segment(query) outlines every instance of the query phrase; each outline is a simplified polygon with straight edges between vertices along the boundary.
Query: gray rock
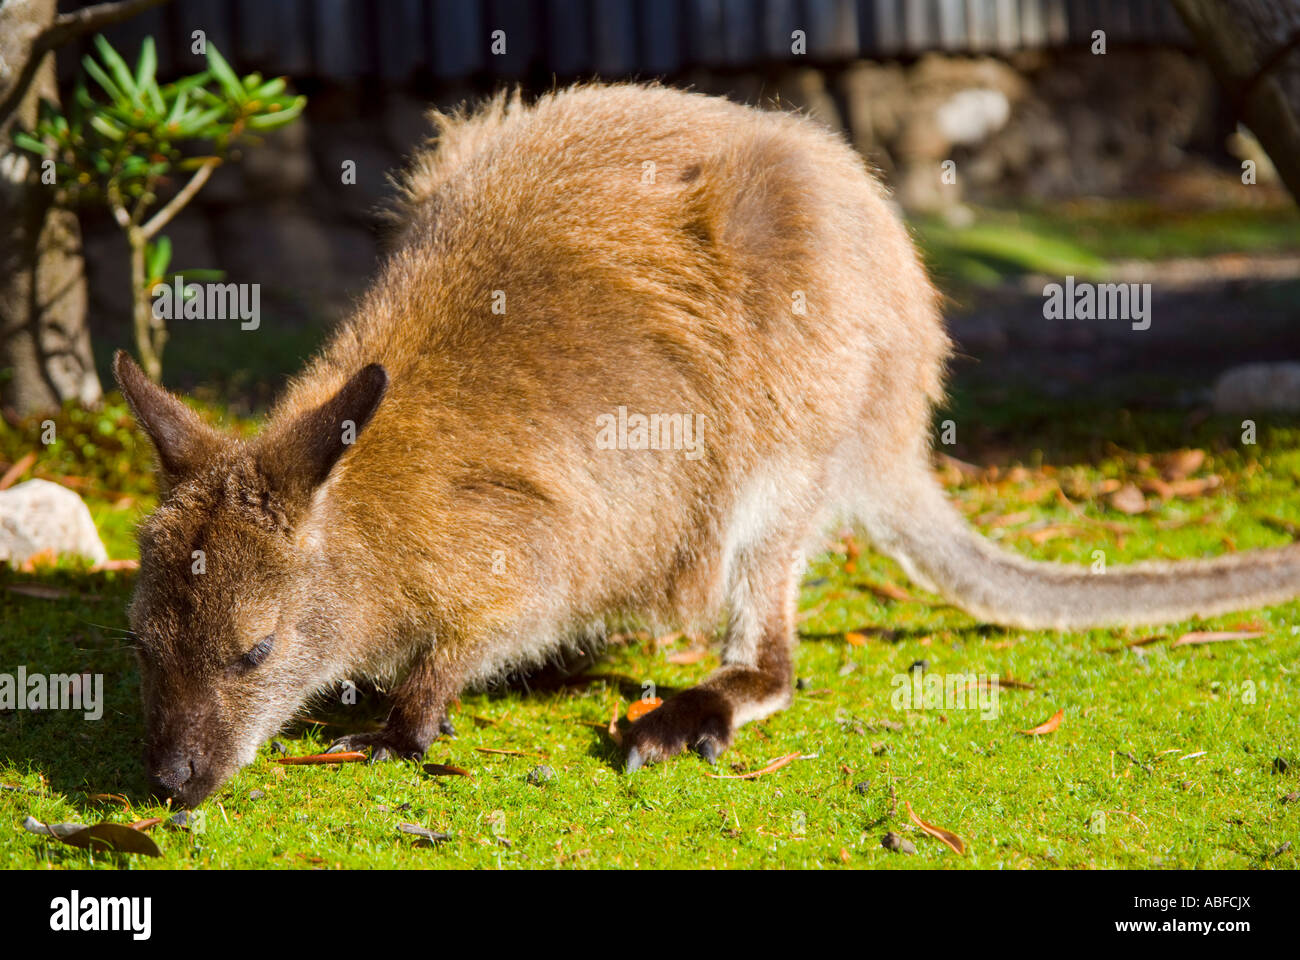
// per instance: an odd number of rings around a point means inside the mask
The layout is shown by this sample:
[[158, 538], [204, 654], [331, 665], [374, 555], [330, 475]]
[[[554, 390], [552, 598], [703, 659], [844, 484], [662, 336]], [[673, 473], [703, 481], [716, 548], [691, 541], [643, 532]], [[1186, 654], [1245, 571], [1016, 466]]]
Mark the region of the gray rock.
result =
[[17, 565], [45, 550], [52, 550], [57, 554], [74, 554], [83, 556], [95, 563], [105, 563], [109, 558], [100, 539], [88, 508], [77, 494], [57, 484], [42, 479], [32, 479], [0, 492], [0, 560]]
[[1213, 387], [1213, 404], [1216, 412], [1225, 414], [1273, 412], [1300, 412], [1300, 362], [1252, 364], [1231, 368], [1219, 376]]
[[555, 775], [554, 770], [547, 765], [539, 765], [531, 770], [527, 777], [527, 781], [531, 784], [537, 785], [552, 780]]

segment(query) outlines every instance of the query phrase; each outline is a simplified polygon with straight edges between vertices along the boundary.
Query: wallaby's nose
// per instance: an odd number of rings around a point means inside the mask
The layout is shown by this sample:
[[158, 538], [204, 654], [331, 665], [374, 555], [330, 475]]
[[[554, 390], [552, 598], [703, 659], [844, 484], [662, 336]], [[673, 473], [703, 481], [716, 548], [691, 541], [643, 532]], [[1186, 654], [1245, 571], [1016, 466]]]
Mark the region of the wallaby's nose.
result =
[[182, 786], [190, 780], [194, 773], [193, 761], [187, 756], [171, 755], [155, 765], [150, 775], [150, 780], [157, 791], [170, 795], [178, 792]]

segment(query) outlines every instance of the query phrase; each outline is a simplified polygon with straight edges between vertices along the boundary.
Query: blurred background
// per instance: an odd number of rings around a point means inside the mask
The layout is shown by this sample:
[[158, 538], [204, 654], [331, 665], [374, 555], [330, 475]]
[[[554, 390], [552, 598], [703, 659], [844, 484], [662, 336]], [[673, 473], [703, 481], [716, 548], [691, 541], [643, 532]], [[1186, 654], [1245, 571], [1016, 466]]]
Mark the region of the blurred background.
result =
[[[1013, 370], [1043, 373], [1052, 390], [1158, 355], [1209, 376], [1227, 361], [1290, 348], [1300, 263], [1300, 221], [1267, 156], [1240, 119], [1169, 0], [233, 0], [172, 0], [104, 31], [131, 64], [145, 36], [156, 38], [159, 80], [199, 71], [204, 59], [190, 51], [198, 29], [241, 73], [284, 74], [308, 100], [305, 119], [240, 149], [169, 228], [177, 267], [220, 268], [230, 281], [261, 283], [266, 324], [254, 341], [234, 331], [175, 323], [168, 349], [167, 381], [185, 389], [207, 386], [246, 411], [262, 405], [373, 275], [382, 239], [377, 213], [391, 193], [388, 176], [428, 136], [427, 107], [450, 107], [517, 83], [529, 96], [576, 80], [651, 78], [745, 101], [805, 110], [840, 131], [880, 170], [913, 222], [937, 278], [951, 297], [953, 331], [971, 356], [1012, 353]], [[1118, 325], [1045, 324], [1040, 309], [1043, 278], [1109, 278], [1155, 282], [1155, 322], [1145, 338], [1131, 337]], [[126, 249], [106, 212], [81, 210], [93, 342], [100, 369], [113, 347], [129, 342]], [[59, 85], [66, 96], [92, 43], [87, 34], [57, 52]], [[1257, 160], [1255, 184], [1242, 184], [1242, 160]], [[356, 184], [341, 184], [340, 167], [354, 162]], [[943, 161], [954, 161], [955, 183], [942, 180]], [[504, 53], [493, 53], [494, 31], [504, 31]], [[806, 50], [792, 52], [801, 29]]]

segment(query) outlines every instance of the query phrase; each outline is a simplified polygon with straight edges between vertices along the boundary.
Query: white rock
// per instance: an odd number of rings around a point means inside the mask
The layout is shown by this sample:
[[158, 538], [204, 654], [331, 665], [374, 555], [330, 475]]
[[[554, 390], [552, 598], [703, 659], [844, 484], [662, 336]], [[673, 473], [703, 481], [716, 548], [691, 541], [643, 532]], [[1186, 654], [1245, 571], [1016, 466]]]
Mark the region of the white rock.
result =
[[1300, 362], [1258, 363], [1231, 368], [1218, 377], [1213, 389], [1214, 409], [1220, 413], [1245, 413], [1275, 411], [1286, 412], [1300, 412]]
[[33, 479], [0, 492], [0, 562], [6, 561], [18, 565], [37, 553], [52, 549], [56, 554], [70, 553], [82, 555], [95, 563], [105, 563], [108, 558], [87, 506], [76, 493], [55, 483], [39, 479]]

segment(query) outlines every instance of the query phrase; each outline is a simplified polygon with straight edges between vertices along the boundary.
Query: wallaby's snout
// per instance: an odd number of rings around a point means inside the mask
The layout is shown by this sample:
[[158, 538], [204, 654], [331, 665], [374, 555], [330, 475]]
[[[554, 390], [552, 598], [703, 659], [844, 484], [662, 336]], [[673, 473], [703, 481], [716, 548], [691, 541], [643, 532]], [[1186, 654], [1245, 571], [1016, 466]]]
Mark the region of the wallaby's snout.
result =
[[163, 798], [174, 797], [193, 778], [195, 771], [193, 755], [187, 751], [172, 750], [156, 758], [147, 756], [146, 763], [149, 770], [150, 784], [155, 794]]

